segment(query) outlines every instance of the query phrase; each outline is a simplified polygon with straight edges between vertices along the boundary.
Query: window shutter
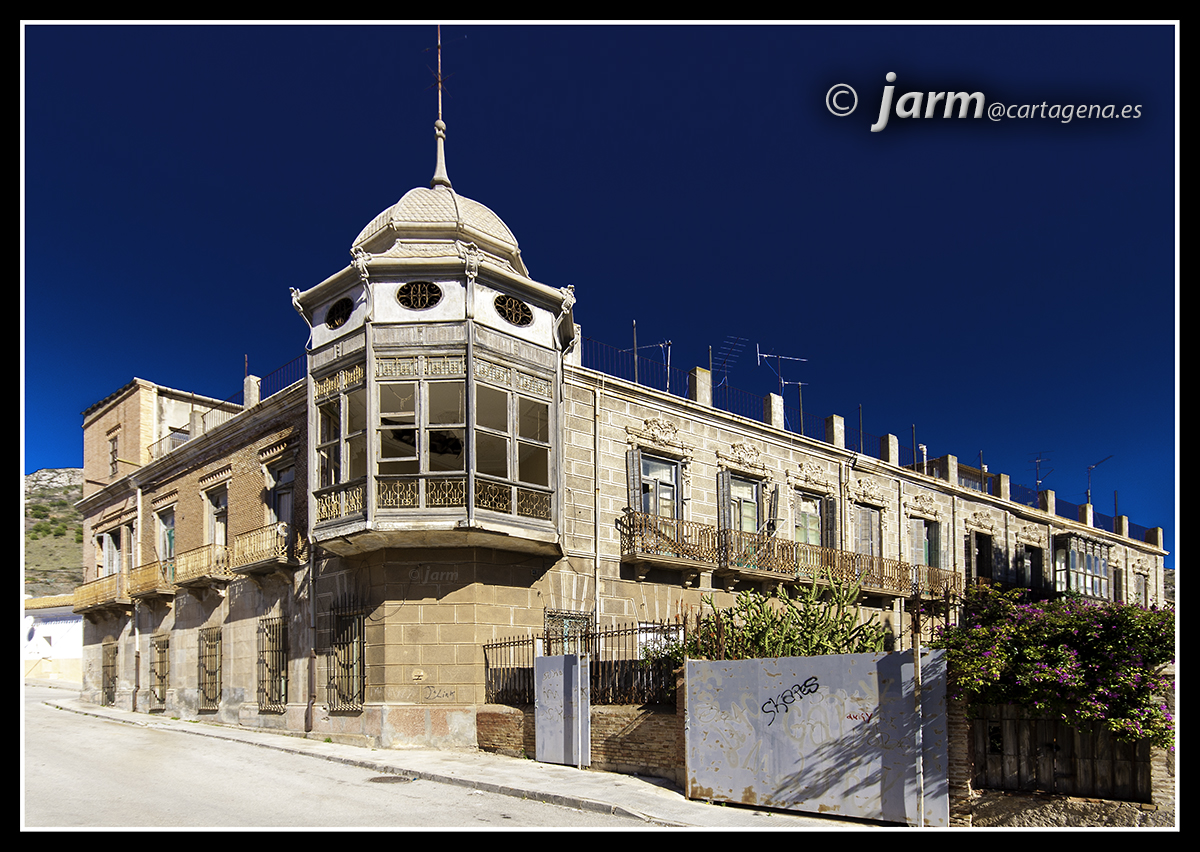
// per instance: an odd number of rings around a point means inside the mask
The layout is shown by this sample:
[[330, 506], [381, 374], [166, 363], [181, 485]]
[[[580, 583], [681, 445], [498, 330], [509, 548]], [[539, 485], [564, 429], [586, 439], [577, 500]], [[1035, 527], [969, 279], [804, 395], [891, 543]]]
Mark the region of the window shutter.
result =
[[[628, 507], [635, 512], [640, 512], [644, 511], [642, 503], [641, 464], [641, 452], [637, 448], [628, 450], [626, 455], [627, 469]], [[598, 458], [595, 463], [599, 464]]]
[[727, 530], [732, 528], [731, 493], [731, 473], [727, 470], [719, 470], [717, 477], [717, 499], [718, 529]]
[[838, 548], [838, 540], [835, 534], [836, 510], [837, 500], [830, 497], [823, 497], [821, 501], [822, 524], [821, 533], [821, 543], [823, 547]]
[[767, 509], [765, 515], [766, 532], [770, 535], [774, 535], [778, 526], [779, 485], [775, 484], [772, 489], [767, 500]]

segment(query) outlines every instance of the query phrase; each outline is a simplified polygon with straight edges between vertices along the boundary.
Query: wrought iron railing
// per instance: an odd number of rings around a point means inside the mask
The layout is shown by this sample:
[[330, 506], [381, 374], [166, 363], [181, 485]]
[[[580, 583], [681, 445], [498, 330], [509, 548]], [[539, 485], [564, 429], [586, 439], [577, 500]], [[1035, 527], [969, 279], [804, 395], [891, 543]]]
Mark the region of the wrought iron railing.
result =
[[754, 572], [806, 583], [827, 582], [830, 577], [842, 582], [856, 582], [865, 589], [901, 595], [939, 591], [949, 583], [952, 589], [961, 588], [961, 579], [955, 572], [914, 566], [900, 560], [799, 543], [764, 534], [727, 530], [693, 522], [628, 511], [618, 521], [621, 537], [623, 558], [642, 559], [664, 558], [690, 562], [728, 574]]
[[122, 573], [115, 573], [86, 583], [76, 588], [74, 594], [74, 610], [78, 612], [88, 609], [118, 603], [123, 599], [124, 579]]
[[175, 585], [182, 585], [207, 580], [232, 580], [235, 576], [229, 569], [229, 549], [226, 545], [209, 544], [178, 554], [175, 561]]
[[130, 571], [127, 585], [129, 597], [143, 597], [171, 590], [173, 586], [174, 576], [174, 559], [151, 562], [137, 567]]
[[164, 709], [166, 705], [167, 690], [169, 685], [169, 636], [154, 636], [151, 641], [150, 672], [150, 709]]
[[[667, 704], [675, 701], [675, 676], [672, 663], [662, 652], [673, 642], [683, 641], [683, 625], [667, 623], [641, 623], [630, 625], [593, 629], [578, 638], [577, 651], [590, 654], [590, 691], [592, 704], [628, 705]], [[549, 655], [563, 652], [561, 638], [542, 634], [500, 640], [484, 645], [485, 677], [485, 701], [489, 703], [517, 706], [533, 704], [535, 699], [534, 660], [543, 652]]]
[[199, 629], [198, 635], [197, 674], [198, 696], [198, 710], [218, 710], [221, 698], [221, 659], [222, 653], [221, 626]]
[[305, 538], [288, 523], [279, 522], [236, 536], [234, 540], [231, 568], [236, 570], [253, 564], [272, 561], [296, 564], [306, 561], [308, 548]]
[[258, 626], [257, 640], [257, 696], [259, 710], [263, 712], [285, 712], [287, 699], [287, 658], [288, 642], [287, 625], [284, 617], [260, 618]]

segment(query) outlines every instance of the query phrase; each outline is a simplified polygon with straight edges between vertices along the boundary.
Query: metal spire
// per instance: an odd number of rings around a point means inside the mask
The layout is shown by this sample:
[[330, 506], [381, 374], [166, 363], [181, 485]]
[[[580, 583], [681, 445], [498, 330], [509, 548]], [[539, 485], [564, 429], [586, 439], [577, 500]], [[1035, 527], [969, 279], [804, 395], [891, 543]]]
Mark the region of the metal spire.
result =
[[437, 45], [438, 61], [438, 69], [436, 75], [436, 82], [438, 90], [438, 117], [435, 124], [437, 150], [435, 172], [430, 184], [431, 188], [441, 185], [449, 188], [453, 188], [446, 170], [444, 147], [446, 126], [442, 118], [442, 103], [443, 81], [441, 62], [441, 47], [440, 26], [439, 24]]

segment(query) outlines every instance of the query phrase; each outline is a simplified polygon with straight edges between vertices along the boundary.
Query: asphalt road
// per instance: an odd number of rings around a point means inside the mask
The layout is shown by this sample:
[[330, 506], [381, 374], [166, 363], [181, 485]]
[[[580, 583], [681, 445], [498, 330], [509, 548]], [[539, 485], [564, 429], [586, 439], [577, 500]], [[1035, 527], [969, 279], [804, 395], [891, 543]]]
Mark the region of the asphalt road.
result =
[[646, 822], [616, 815], [600, 814], [423, 780], [410, 780], [361, 768], [235, 742], [113, 722], [50, 708], [41, 702], [57, 690], [27, 686], [24, 690], [23, 739], [23, 826], [27, 828], [213, 828], [308, 827], [388, 829], [647, 828]]

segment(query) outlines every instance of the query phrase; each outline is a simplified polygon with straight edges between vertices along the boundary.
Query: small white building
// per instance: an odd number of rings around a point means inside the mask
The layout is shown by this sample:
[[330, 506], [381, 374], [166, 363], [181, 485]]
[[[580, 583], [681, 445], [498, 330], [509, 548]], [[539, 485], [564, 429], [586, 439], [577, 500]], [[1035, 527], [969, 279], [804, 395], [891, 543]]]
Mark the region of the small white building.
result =
[[27, 680], [59, 681], [67, 685], [79, 686], [82, 682], [82, 661], [83, 617], [73, 611], [73, 594], [38, 598], [26, 597], [23, 625], [24, 651], [23, 677]]

